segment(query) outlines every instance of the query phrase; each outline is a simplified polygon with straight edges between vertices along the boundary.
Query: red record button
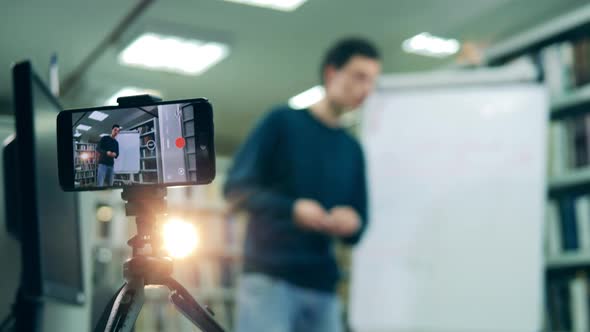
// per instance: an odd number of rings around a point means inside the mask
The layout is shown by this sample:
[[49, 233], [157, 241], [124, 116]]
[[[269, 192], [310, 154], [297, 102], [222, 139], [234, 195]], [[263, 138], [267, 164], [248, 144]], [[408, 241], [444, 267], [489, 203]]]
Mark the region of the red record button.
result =
[[180, 137], [176, 139], [175, 143], [177, 147], [177, 148], [181, 149], [185, 147], [186, 143], [185, 139], [181, 137]]

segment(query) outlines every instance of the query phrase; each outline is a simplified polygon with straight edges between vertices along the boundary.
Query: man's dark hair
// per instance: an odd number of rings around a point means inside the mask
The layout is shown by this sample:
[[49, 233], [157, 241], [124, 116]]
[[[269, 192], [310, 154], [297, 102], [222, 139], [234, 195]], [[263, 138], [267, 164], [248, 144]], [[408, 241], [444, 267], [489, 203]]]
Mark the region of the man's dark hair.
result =
[[120, 128], [120, 125], [116, 124], [115, 123], [112, 127], [112, 129], [116, 128]]
[[380, 56], [379, 52], [374, 44], [368, 40], [362, 38], [354, 37], [352, 38], [347, 38], [340, 40], [333, 45], [326, 53], [320, 69], [320, 76], [322, 84], [324, 83], [324, 72], [327, 66], [332, 65], [334, 68], [339, 69], [345, 66], [353, 56], [362, 56], [377, 60], [379, 60]]

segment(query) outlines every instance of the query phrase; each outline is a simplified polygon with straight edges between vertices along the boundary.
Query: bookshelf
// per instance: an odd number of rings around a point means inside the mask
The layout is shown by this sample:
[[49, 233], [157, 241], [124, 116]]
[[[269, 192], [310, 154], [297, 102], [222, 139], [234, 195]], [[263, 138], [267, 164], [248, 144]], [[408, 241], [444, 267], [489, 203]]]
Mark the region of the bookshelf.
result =
[[181, 106], [182, 110], [182, 135], [186, 140], [187, 145], [186, 145], [188, 149], [185, 150], [186, 169], [188, 170], [188, 176], [191, 181], [196, 181], [197, 177], [196, 161], [197, 153], [194, 148], [195, 148], [194, 117], [194, 110], [192, 105], [188, 104]]
[[545, 322], [544, 331], [590, 331], [590, 4], [581, 8], [517, 35], [489, 49], [485, 54], [485, 63], [492, 66], [503, 64], [523, 56], [532, 58], [539, 68], [542, 80], [548, 88], [551, 109], [549, 113], [547, 210], [545, 224]]
[[581, 35], [587, 35], [590, 27], [590, 6], [586, 5], [570, 13], [563, 15], [543, 24], [533, 28], [495, 45], [486, 51], [484, 55], [485, 62], [490, 65], [496, 65], [501, 64], [526, 54], [532, 54], [547, 46], [554, 44], [561, 41], [566, 41]]
[[98, 157], [96, 149], [97, 144], [85, 142], [79, 142], [73, 141], [74, 149], [74, 158], [75, 180], [75, 184], [83, 187], [94, 186], [96, 183]]

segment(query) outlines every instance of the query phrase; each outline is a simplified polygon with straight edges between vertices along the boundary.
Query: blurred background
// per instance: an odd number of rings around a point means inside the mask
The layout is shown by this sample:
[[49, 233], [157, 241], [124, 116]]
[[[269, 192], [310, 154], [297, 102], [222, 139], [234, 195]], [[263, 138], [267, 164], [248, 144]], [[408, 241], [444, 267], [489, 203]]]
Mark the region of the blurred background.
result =
[[[539, 134], [539, 144], [549, 151], [543, 169], [543, 197], [549, 197], [533, 215], [538, 215], [538, 259], [538, 292], [531, 296], [539, 331], [590, 331], [590, 300], [587, 273], [590, 262], [590, 204], [584, 194], [590, 179], [588, 138], [590, 121], [584, 116], [590, 93], [586, 85], [590, 81], [590, 8], [585, 0], [366, 0], [249, 1], [223, 0], [115, 1], [0, 1], [0, 120], [2, 140], [13, 132], [15, 113], [10, 69], [15, 62], [29, 58], [37, 71], [49, 85], [52, 56], [56, 56], [60, 83], [59, 100], [64, 109], [114, 105], [117, 96], [150, 93], [167, 100], [207, 97], [214, 105], [217, 177], [211, 185], [169, 189], [168, 203], [175, 216], [191, 222], [197, 228], [197, 247], [187, 256], [176, 261], [174, 274], [199, 301], [210, 306], [221, 324], [231, 331], [234, 325], [236, 287], [242, 260], [242, 246], [248, 215], [229, 213], [221, 191], [235, 152], [259, 119], [274, 105], [298, 102], [301, 109], [317, 100], [317, 89], [301, 98], [300, 94], [320, 85], [320, 61], [327, 48], [339, 38], [356, 35], [371, 39], [381, 51], [383, 75], [454, 70], [464, 71], [507, 66], [525, 58], [541, 73], [534, 80], [546, 88], [551, 113], [543, 122], [543, 135]], [[135, 231], [135, 224], [127, 220], [119, 191], [80, 193], [80, 223], [85, 300], [83, 306], [48, 300], [43, 324], [48, 331], [90, 331], [112, 293], [123, 283], [122, 264], [130, 253], [126, 242]], [[219, 48], [201, 60], [197, 68], [182, 68], [182, 59], [155, 70], [147, 63], [136, 63], [124, 53], [147, 32], [155, 38], [176, 37], [182, 41], [210, 42]], [[135, 330], [140, 331], [193, 331], [193, 327], [168, 303], [167, 291], [150, 290]], [[20, 260], [18, 242], [1, 229], [0, 234], [0, 257], [2, 275], [0, 285], [0, 317], [8, 316], [18, 283]], [[349, 325], [353, 260], [352, 248], [337, 246], [336, 253], [343, 275], [337, 291], [344, 303], [343, 321]], [[435, 36], [457, 44], [456, 49], [443, 53], [406, 47], [415, 36]], [[351, 114], [345, 124], [351, 135], [363, 137], [362, 112]], [[154, 61], [163, 56], [156, 43], [135, 51]], [[381, 290], [368, 284], [361, 293], [378, 295]], [[390, 331], [447, 331], [451, 330], [407, 328]], [[481, 257], [468, 255], [467, 265]], [[537, 245], [523, 237], [523, 246]], [[390, 264], [384, 252], [379, 262]], [[513, 299], [503, 298], [495, 303], [509, 303]], [[481, 326], [481, 331], [496, 331], [487, 326]], [[515, 271], [507, 270], [500, 274], [510, 276]], [[513, 319], [491, 314], [499, 320]], [[421, 316], [419, 310], [406, 315]], [[414, 153], [428, 153], [427, 147]]]

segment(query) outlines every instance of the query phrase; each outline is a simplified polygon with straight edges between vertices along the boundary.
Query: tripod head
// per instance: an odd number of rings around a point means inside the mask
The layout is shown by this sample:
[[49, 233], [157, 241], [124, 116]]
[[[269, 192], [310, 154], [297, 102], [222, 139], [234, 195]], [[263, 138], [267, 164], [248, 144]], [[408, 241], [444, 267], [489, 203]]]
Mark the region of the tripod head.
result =
[[142, 249], [147, 245], [151, 245], [152, 255], [159, 255], [161, 250], [162, 243], [161, 238], [155, 230], [157, 216], [165, 214], [167, 210], [166, 201], [167, 188], [163, 187], [151, 187], [147, 188], [137, 187], [131, 187], [123, 189], [121, 196], [125, 202], [126, 216], [131, 217], [135, 216], [135, 220], [137, 228], [137, 235], [133, 236], [127, 243], [133, 248], [133, 256], [136, 256], [138, 250]]
[[[173, 263], [171, 258], [165, 256], [162, 249], [162, 238], [159, 232], [156, 231], [157, 216], [165, 214], [167, 209], [165, 197], [168, 190], [164, 187], [153, 187], [147, 188], [133, 187], [124, 189], [121, 195], [122, 199], [126, 202], [126, 215], [129, 217], [135, 216], [135, 220], [137, 228], [137, 234], [132, 237], [127, 243], [132, 249], [132, 258], [128, 260], [124, 263], [124, 276], [127, 281], [140, 278], [144, 280], [145, 285], [162, 285], [171, 276], [173, 269]], [[146, 246], [149, 246], [150, 251], [148, 253]]]

